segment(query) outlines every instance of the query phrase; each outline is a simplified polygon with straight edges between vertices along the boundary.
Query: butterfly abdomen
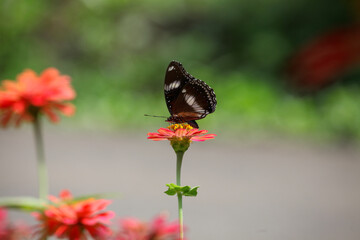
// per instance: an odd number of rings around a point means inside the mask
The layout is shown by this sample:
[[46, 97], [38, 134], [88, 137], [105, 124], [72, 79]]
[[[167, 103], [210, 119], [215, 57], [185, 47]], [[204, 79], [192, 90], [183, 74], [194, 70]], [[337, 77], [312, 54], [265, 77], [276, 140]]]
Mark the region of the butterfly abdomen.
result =
[[180, 113], [172, 115], [165, 121], [169, 122], [180, 123], [187, 122], [192, 120], [196, 120], [204, 118], [207, 114], [204, 113], [202, 114], [197, 113], [193, 112], [180, 112]]

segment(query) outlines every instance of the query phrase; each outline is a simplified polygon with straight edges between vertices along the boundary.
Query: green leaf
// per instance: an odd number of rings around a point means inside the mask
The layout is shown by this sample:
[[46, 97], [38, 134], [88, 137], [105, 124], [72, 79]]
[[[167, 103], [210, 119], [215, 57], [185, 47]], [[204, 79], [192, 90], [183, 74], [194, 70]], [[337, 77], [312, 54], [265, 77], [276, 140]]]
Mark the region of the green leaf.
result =
[[197, 196], [197, 190], [199, 187], [199, 186], [192, 188], [189, 186], [179, 186], [175, 184], [171, 183], [165, 185], [168, 186], [168, 188], [164, 193], [171, 196], [178, 194], [185, 196], [193, 196], [193, 197]]
[[186, 194], [186, 193], [190, 191], [191, 188], [188, 186], [182, 186], [184, 187], [180, 187], [182, 188], [180, 189], [182, 193]]
[[166, 184], [167, 187], [168, 185], [168, 190], [163, 193], [165, 193], [170, 196], [172, 196], [176, 194], [177, 192], [176, 187], [177, 187], [176, 185], [171, 183], [172, 184]]
[[172, 196], [176, 194], [177, 192], [174, 190], [169, 188], [168, 190], [163, 193], [165, 193], [170, 196]]
[[197, 187], [191, 188], [190, 191], [184, 194], [186, 196], [191, 196], [196, 197], [198, 193], [197, 190], [199, 187], [198, 185]]
[[0, 198], [0, 207], [10, 208], [19, 210], [28, 211], [40, 211], [44, 209], [47, 202], [41, 199], [30, 197], [3, 197], [5, 198]]

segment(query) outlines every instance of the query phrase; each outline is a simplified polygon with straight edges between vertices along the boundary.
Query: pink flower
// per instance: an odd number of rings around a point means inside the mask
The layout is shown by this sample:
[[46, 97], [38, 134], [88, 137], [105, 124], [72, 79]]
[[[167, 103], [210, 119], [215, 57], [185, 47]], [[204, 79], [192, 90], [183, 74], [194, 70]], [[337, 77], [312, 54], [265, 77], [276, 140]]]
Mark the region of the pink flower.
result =
[[127, 218], [121, 220], [121, 231], [115, 236], [114, 240], [177, 240], [179, 233], [179, 226], [177, 222], [169, 223], [166, 222], [166, 215], [159, 215], [153, 219], [153, 221], [149, 223], [143, 222], [137, 219], [133, 218]]
[[179, 231], [179, 225], [177, 222], [169, 223], [166, 222], [166, 216], [164, 215], [158, 215], [150, 224], [150, 235], [152, 236], [151, 240], [156, 240], [172, 238], [173, 239], [178, 239]]
[[40, 229], [37, 233], [42, 238], [49, 236], [55, 236], [59, 238], [66, 238], [70, 240], [79, 240], [88, 239], [89, 235], [96, 239], [108, 239], [112, 233], [110, 229], [107, 225], [110, 224], [110, 220], [114, 215], [114, 213], [110, 211], [102, 211], [112, 202], [104, 199], [98, 199], [90, 198], [82, 200], [74, 200], [70, 192], [65, 190], [60, 193], [60, 198], [52, 196], [49, 197], [53, 204], [47, 206], [43, 212], [36, 212], [32, 214], [40, 221]]
[[17, 81], [4, 80], [0, 86], [0, 122], [3, 127], [7, 126], [12, 119], [18, 127], [22, 121], [33, 121], [36, 116], [39, 112], [47, 115], [52, 122], [56, 122], [60, 120], [56, 113], [56, 110], [67, 116], [73, 115], [75, 111], [75, 107], [70, 103], [66, 102], [75, 99], [75, 93], [70, 84], [70, 76], [61, 75], [57, 69], [53, 68], [45, 69], [40, 76], [37, 76], [35, 72], [29, 69], [25, 71], [17, 76]]
[[7, 213], [5, 209], [1, 208], [0, 209], [0, 238], [1, 240], [3, 236], [6, 231], [7, 225]]
[[120, 232], [115, 236], [114, 240], [144, 240], [148, 239], [147, 234], [148, 228], [147, 224], [135, 218], [128, 218], [120, 220], [120, 223], [122, 228]]
[[29, 227], [24, 224], [19, 223], [15, 224], [10, 224], [7, 220], [7, 212], [4, 208], [0, 208], [0, 239], [9, 240], [30, 239], [28, 238], [31, 234], [31, 231]]

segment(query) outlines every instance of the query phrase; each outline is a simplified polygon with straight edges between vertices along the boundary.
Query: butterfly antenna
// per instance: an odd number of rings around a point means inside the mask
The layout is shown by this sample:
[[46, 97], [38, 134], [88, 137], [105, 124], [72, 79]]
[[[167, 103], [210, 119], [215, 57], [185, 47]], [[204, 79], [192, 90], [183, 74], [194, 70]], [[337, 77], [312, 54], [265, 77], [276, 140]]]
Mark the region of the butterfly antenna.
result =
[[168, 118], [164, 116], [159, 116], [155, 115], [144, 114], [144, 116], [153, 117], [164, 118]]

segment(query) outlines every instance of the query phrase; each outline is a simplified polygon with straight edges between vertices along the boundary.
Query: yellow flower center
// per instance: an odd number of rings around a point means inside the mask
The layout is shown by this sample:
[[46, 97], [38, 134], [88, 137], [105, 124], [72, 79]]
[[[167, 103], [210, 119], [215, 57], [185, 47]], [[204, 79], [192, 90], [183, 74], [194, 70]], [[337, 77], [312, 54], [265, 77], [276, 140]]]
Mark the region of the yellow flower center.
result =
[[190, 124], [185, 123], [181, 123], [179, 124], [173, 124], [167, 127], [169, 129], [173, 131], [177, 131], [176, 130], [181, 128], [183, 129], [190, 130], [194, 128], [189, 125]]
[[[170, 141], [171, 146], [172, 146], [176, 153], [177, 152], [185, 152], [189, 147], [191, 142], [190, 137], [182, 137], [174, 136]], [[178, 124], [173, 124], [167, 127], [174, 132], [179, 129], [184, 129], [188, 131], [194, 128], [189, 125], [190, 124], [185, 123], [182, 123]]]

